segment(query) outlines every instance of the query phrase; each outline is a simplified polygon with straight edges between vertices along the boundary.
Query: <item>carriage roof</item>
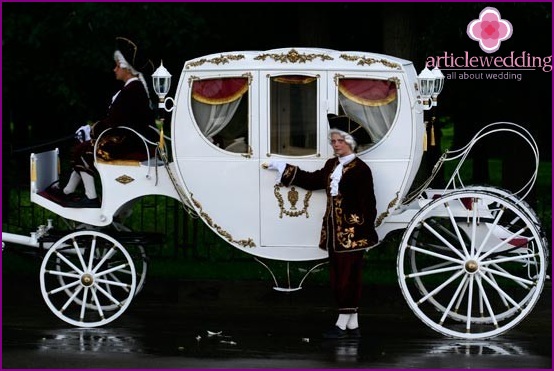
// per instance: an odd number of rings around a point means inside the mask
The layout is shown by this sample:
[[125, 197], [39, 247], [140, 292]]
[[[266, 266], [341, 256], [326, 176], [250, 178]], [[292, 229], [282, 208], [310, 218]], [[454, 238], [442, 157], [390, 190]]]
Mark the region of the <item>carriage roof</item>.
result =
[[378, 71], [405, 71], [407, 67], [414, 64], [410, 61], [382, 54], [354, 51], [340, 51], [318, 48], [283, 48], [264, 51], [237, 51], [213, 54], [193, 59], [186, 62], [183, 70], [233, 70], [238, 68], [275, 69], [293, 69], [341, 70]]

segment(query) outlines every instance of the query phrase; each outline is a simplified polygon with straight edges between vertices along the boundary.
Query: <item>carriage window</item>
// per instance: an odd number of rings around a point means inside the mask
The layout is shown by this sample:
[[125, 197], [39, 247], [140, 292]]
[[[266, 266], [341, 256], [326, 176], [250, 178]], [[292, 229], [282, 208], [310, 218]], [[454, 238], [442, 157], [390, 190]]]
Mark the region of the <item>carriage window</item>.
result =
[[[345, 114], [361, 124], [368, 130], [372, 138], [373, 144], [381, 140], [389, 130], [393, 123], [397, 110], [398, 103], [396, 83], [392, 81], [375, 79], [347, 78], [343, 78], [339, 80], [339, 101], [341, 109], [341, 114]], [[366, 148], [360, 148], [361, 151]]]
[[197, 80], [192, 83], [192, 99], [191, 104], [195, 120], [202, 133], [215, 145], [230, 152], [241, 153], [248, 153], [249, 144], [248, 121], [248, 78], [242, 77], [238, 78], [224, 78]]
[[292, 75], [287, 76], [271, 77], [270, 94], [271, 94], [270, 105], [271, 119], [270, 124], [270, 149], [272, 153], [284, 155], [301, 156], [315, 154], [317, 150], [317, 81], [315, 77]]

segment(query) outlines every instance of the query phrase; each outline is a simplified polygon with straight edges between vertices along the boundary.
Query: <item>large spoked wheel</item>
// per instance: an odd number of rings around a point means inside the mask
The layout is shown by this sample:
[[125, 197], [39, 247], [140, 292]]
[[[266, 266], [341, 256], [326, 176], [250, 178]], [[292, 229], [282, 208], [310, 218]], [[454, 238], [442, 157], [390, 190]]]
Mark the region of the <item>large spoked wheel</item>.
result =
[[98, 327], [111, 322], [117, 318], [126, 310], [135, 294], [137, 277], [134, 264], [132, 258], [122, 245], [110, 236], [96, 231], [81, 231], [67, 235], [56, 242], [47, 252], [43, 260], [40, 271], [40, 282], [42, 295], [49, 308], [57, 317], [70, 324], [79, 327]]
[[455, 191], [432, 202], [421, 209], [407, 227], [401, 242], [397, 264], [398, 277], [402, 293], [413, 312], [427, 325], [436, 331], [448, 336], [467, 339], [480, 339], [494, 337], [516, 326], [532, 309], [538, 300], [544, 285], [547, 263], [546, 255], [547, 244], [530, 215], [510, 200], [495, 193], [476, 191]]

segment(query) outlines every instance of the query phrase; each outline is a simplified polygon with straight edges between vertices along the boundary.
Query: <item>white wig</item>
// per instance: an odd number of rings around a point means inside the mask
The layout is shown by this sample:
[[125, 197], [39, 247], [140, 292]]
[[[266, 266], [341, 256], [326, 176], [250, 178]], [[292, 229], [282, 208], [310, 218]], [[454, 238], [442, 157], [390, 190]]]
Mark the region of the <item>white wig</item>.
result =
[[145, 89], [147, 95], [150, 99], [148, 86], [144, 78], [143, 74], [135, 70], [133, 66], [125, 59], [122, 53], [118, 50], [117, 49], [114, 53], [114, 60], [119, 64], [120, 68], [122, 68], [126, 69], [130, 71], [132, 75], [137, 76], [143, 85]]
[[355, 151], [357, 144], [353, 136], [341, 130], [333, 128], [329, 130], [328, 138], [330, 142], [331, 140], [332, 134], [339, 134], [340, 136], [344, 138], [345, 142], [349, 145], [353, 152], [354, 151]]

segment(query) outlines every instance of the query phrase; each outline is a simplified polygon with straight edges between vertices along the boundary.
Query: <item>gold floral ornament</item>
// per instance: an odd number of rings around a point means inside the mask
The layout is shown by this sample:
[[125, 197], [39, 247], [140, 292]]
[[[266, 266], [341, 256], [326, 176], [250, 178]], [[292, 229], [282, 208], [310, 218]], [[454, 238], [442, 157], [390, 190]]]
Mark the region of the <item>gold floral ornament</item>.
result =
[[277, 62], [286, 63], [306, 63], [318, 58], [324, 61], [329, 60], [333, 60], [333, 58], [327, 55], [323, 54], [310, 54], [300, 53], [294, 49], [291, 49], [288, 53], [284, 54], [274, 54], [276, 53], [268, 54], [261, 54], [253, 59], [256, 60], [260, 60], [264, 61], [268, 58], [270, 58]]
[[339, 57], [347, 61], [357, 62], [357, 65], [363, 66], [366, 65], [371, 66], [372, 64], [379, 63], [387, 67], [400, 70], [401, 66], [397, 63], [391, 62], [385, 59], [366, 58], [366, 57], [355, 56], [344, 54], [343, 54]]
[[239, 240], [235, 240], [231, 234], [223, 229], [222, 227], [214, 223], [211, 217], [207, 213], [203, 211], [200, 203], [195, 199], [191, 195], [191, 199], [195, 206], [198, 210], [198, 214], [205, 220], [207, 224], [211, 227], [222, 237], [231, 243], [237, 244], [243, 247], [257, 247], [252, 238], [245, 239]]
[[186, 64], [185, 68], [188, 69], [192, 67], [197, 67], [202, 65], [206, 63], [217, 64], [215, 65], [226, 64], [230, 62], [228, 61], [235, 61], [240, 60], [245, 58], [245, 56], [243, 55], [221, 55], [220, 57], [216, 57], [211, 59], [207, 59], [203, 58], [197, 61]]
[[274, 186], [274, 194], [277, 200], [280, 211], [279, 217], [282, 218], [284, 214], [290, 217], [298, 217], [305, 214], [306, 218], [309, 218], [308, 208], [309, 206], [309, 201], [312, 195], [312, 191], [308, 191], [304, 197], [303, 206], [302, 210], [297, 210], [296, 205], [299, 199], [299, 194], [297, 190], [293, 187], [288, 191], [287, 198], [291, 206], [290, 210], [286, 210], [284, 201], [283, 197], [280, 192], [280, 185], [278, 184]]

